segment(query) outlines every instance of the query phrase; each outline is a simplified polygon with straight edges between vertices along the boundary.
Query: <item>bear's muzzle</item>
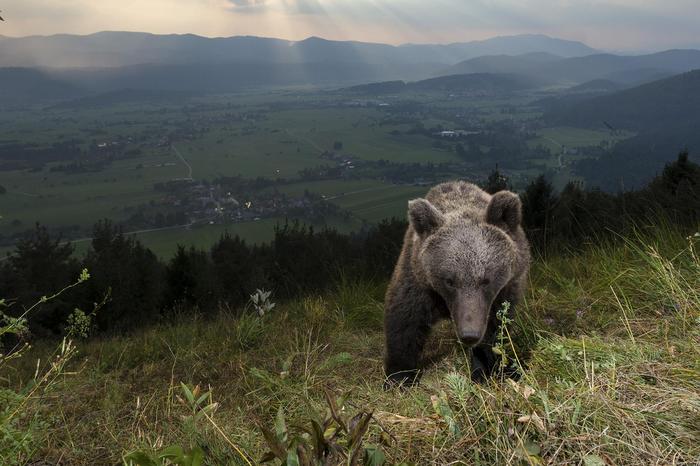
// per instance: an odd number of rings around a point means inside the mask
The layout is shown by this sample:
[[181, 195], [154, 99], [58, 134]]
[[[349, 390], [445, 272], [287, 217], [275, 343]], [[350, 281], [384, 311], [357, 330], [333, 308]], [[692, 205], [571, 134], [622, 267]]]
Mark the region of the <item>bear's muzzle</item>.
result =
[[485, 334], [488, 322], [489, 304], [481, 292], [471, 292], [459, 291], [454, 300], [450, 309], [458, 338], [466, 345], [473, 346], [480, 343]]

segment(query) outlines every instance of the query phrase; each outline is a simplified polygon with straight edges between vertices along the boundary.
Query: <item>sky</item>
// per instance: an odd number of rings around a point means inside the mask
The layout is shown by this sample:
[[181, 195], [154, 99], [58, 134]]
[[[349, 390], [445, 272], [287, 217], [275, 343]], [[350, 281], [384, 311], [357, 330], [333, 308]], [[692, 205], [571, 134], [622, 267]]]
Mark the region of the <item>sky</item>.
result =
[[13, 37], [62, 33], [85, 34], [106, 30], [135, 31], [158, 33], [191, 33], [211, 37], [241, 35], [253, 35], [298, 40], [314, 35], [328, 39], [391, 43], [445, 43], [484, 39], [499, 35], [526, 34], [543, 34], [583, 42], [599, 49], [617, 51], [651, 51], [679, 47], [700, 47], [700, 0], [0, 0], [0, 9], [6, 21], [0, 23], [0, 34]]

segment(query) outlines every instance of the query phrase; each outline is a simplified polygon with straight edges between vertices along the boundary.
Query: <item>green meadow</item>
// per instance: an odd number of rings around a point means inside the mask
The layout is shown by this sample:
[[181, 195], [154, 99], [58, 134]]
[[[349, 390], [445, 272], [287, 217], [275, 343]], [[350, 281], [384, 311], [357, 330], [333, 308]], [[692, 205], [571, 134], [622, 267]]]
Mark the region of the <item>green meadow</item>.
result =
[[[78, 140], [84, 150], [92, 144], [115, 141], [130, 141], [127, 148], [139, 151], [93, 171], [73, 173], [50, 170], [65, 161], [48, 163], [40, 170], [0, 170], [0, 185], [8, 191], [0, 197], [0, 228], [5, 235], [28, 231], [37, 222], [69, 233], [70, 238], [89, 238], [93, 223], [106, 217], [118, 223], [131, 217], [138, 207], [163, 200], [164, 194], [155, 190], [154, 185], [191, 176], [196, 181], [211, 181], [219, 177], [282, 178], [290, 182], [277, 189], [297, 197], [307, 190], [326, 197], [331, 202], [348, 211], [352, 219], [337, 225], [344, 231], [391, 217], [404, 217], [407, 200], [423, 195], [428, 188], [405, 185], [393, 185], [380, 179], [344, 179], [305, 182], [298, 177], [301, 170], [337, 163], [320, 155], [342, 142], [339, 155], [362, 161], [386, 160], [397, 163], [456, 163], [460, 160], [447, 141], [440, 141], [418, 134], [405, 134], [416, 121], [427, 127], [456, 128], [455, 115], [469, 115], [485, 121], [512, 119], [527, 121], [538, 116], [530, 106], [532, 99], [526, 95], [503, 98], [471, 98], [425, 93], [384, 99], [390, 104], [416, 107], [407, 117], [391, 118], [381, 106], [354, 106], [361, 98], [296, 89], [271, 92], [192, 97], [181, 101], [150, 103], [117, 103], [106, 106], [50, 107], [7, 112], [0, 116], [0, 144], [25, 143], [47, 148], [56, 142]], [[560, 155], [563, 149], [597, 145], [631, 135], [564, 127], [539, 129], [536, 139], [527, 142], [532, 148], [540, 144], [552, 150], [552, 158], [530, 160], [534, 166], [510, 173], [513, 186], [522, 187], [542, 169], [555, 170], [555, 185], [562, 186], [573, 176], [567, 164], [580, 156]], [[169, 254], [179, 242], [204, 247], [226, 230], [238, 233], [250, 241], [267, 241], [273, 231], [262, 231], [280, 219], [266, 219], [254, 225], [204, 225], [191, 230], [177, 229], [141, 233], [137, 236], [160, 254]], [[483, 178], [492, 167], [487, 163], [481, 169]], [[174, 138], [175, 151], [168, 146], [167, 138]], [[10, 251], [11, 245], [3, 245], [0, 252]], [[80, 252], [85, 241], [76, 244]], [[90, 164], [89, 157], [81, 162]]]
[[700, 313], [698, 243], [674, 231], [658, 231], [612, 244], [587, 245], [577, 252], [535, 260], [524, 302], [517, 309], [515, 321], [500, 327], [502, 361], [515, 368], [516, 378], [498, 375], [482, 383], [471, 382], [468, 352], [455, 340], [449, 321], [438, 327], [429, 340], [421, 383], [413, 388], [384, 391], [382, 314], [385, 283], [339, 281], [336, 290], [280, 303], [262, 318], [251, 309], [201, 309], [202, 315], [176, 314], [157, 325], [128, 334], [65, 342], [40, 341], [20, 357], [0, 362], [0, 388], [35, 387], [8, 398], [11, 418], [20, 411], [22, 422], [6, 424], [17, 443], [0, 436], [0, 460], [5, 464], [69, 464], [74, 465], [119, 464], [127, 457], [141, 460], [178, 451], [200, 453], [203, 465], [257, 465], [272, 450], [272, 464], [289, 464], [305, 454], [328, 458], [325, 464], [345, 464], [353, 451], [366, 460], [359, 464], [390, 465], [502, 464], [533, 465], [557, 464], [584, 465], [696, 464], [699, 457]]

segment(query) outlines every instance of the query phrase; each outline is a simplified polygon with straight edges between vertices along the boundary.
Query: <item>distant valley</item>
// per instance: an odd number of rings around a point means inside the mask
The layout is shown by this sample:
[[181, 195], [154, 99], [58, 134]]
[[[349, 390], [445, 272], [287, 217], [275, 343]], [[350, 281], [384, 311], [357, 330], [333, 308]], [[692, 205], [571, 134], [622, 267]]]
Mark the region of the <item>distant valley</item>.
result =
[[700, 50], [674, 50], [639, 56], [609, 55], [575, 42], [540, 36], [512, 36], [462, 44], [393, 46], [312, 38], [297, 42], [251, 37], [209, 39], [192, 35], [174, 36], [112, 32], [83, 36], [0, 38], [0, 212], [0, 247], [10, 247], [38, 221], [83, 246], [96, 219], [107, 217], [166, 257], [181, 241], [207, 247], [226, 230], [255, 242], [269, 240], [274, 225], [289, 219], [356, 232], [390, 217], [404, 217], [407, 200], [422, 195], [428, 186], [447, 179], [461, 178], [478, 182], [497, 172], [513, 190], [522, 190], [541, 173], [560, 191], [570, 182], [614, 192], [644, 185], [685, 147], [693, 157], [700, 148]]

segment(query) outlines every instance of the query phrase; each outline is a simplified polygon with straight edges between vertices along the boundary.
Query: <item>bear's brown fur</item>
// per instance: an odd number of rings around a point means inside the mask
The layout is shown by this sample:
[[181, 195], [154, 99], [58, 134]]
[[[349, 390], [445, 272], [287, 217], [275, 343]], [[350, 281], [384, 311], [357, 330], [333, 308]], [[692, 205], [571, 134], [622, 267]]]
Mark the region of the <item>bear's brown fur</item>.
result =
[[522, 228], [522, 212], [520, 198], [512, 192], [504, 191], [491, 195], [470, 183], [458, 181], [440, 184], [429, 191], [426, 198], [409, 201], [409, 226], [405, 234], [403, 248], [395, 268], [385, 299], [385, 335], [386, 341], [385, 370], [389, 383], [412, 383], [417, 380], [420, 357], [432, 326], [439, 320], [452, 318], [459, 339], [472, 347], [472, 367], [481, 375], [490, 373], [495, 361], [491, 349], [498, 326], [496, 312], [504, 301], [511, 302], [511, 310], [521, 297], [526, 283], [530, 260], [529, 246]]

